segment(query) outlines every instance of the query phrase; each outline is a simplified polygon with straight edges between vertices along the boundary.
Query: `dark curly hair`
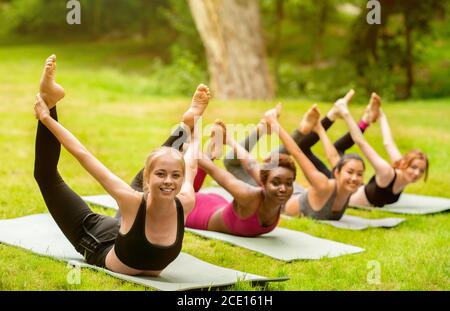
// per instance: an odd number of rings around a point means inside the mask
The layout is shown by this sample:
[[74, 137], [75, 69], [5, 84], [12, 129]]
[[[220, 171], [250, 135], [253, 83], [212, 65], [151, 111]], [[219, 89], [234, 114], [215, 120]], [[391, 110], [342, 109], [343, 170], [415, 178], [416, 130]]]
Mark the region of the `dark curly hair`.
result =
[[278, 161], [276, 161], [276, 158], [272, 156], [272, 155], [265, 159], [263, 164], [260, 170], [260, 179], [263, 184], [266, 184], [271, 168], [278, 167], [283, 167], [293, 172], [294, 176], [294, 181], [296, 177], [296, 167], [294, 162], [291, 158], [291, 157], [285, 154], [278, 154], [277, 157], [278, 157]]

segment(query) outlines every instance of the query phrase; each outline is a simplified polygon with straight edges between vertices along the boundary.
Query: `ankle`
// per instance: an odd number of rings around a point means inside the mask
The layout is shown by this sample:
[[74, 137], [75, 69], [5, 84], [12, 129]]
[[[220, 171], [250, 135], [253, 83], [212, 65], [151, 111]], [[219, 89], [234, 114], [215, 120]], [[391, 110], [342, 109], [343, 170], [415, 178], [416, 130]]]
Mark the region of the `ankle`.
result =
[[363, 132], [366, 129], [370, 126], [370, 123], [366, 122], [365, 120], [361, 119], [358, 124], [358, 126]]

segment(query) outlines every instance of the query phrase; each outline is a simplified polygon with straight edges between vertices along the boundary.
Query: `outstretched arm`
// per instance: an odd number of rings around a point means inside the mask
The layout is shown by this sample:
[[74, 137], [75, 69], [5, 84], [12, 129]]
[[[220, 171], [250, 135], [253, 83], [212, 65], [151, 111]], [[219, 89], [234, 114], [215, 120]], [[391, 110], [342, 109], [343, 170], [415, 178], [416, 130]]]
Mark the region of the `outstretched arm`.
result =
[[198, 131], [194, 130], [186, 151], [184, 155], [185, 167], [185, 176], [183, 184], [180, 192], [178, 196], [183, 206], [184, 209], [185, 219], [194, 207], [195, 203], [195, 192], [193, 186], [194, 181], [198, 166], [199, 146], [199, 140], [197, 136]]
[[328, 177], [318, 170], [305, 154], [304, 154], [290, 135], [279, 123], [272, 123], [276, 131], [278, 130], [279, 137], [288, 151], [294, 158], [299, 165], [303, 172], [306, 178], [310, 184], [316, 191], [320, 192], [324, 192], [328, 190]]
[[48, 108], [46, 104], [39, 95], [36, 100], [35, 111], [36, 116], [52, 133], [65, 148], [70, 153], [75, 157], [78, 161], [102, 186], [118, 203], [119, 207], [128, 205], [127, 203], [135, 197], [135, 191], [125, 182], [110, 171], [83, 146], [79, 140], [59, 123], [50, 116]]
[[396, 145], [394, 140], [392, 134], [387, 118], [383, 111], [380, 108], [380, 125], [383, 138], [383, 143], [386, 150], [390, 158], [391, 163], [393, 163], [401, 159], [403, 157], [402, 156]]
[[261, 185], [260, 176], [260, 170], [258, 162], [249, 152], [232, 138], [227, 135], [227, 144], [232, 147], [235, 155], [240, 161], [242, 166], [245, 170], [257, 183]]
[[314, 130], [318, 135], [323, 145], [325, 151], [326, 157], [331, 167], [335, 167], [339, 161], [340, 157], [335, 147], [331, 142], [326, 132], [321, 123], [322, 122], [317, 122], [317, 124]]
[[378, 181], [382, 185], [387, 183], [393, 178], [394, 172], [390, 164], [381, 157], [378, 154], [370, 145], [365, 139], [362, 133], [357, 124], [351, 115], [346, 107], [340, 107], [340, 114], [347, 124], [349, 129], [350, 134], [354, 142], [355, 142], [372, 165], [374, 167]]
[[239, 202], [241, 205], [245, 206], [254, 202], [255, 198], [252, 194], [255, 192], [251, 190], [254, 188], [254, 187], [238, 179], [227, 171], [217, 166], [205, 155], [201, 155], [201, 156], [198, 162], [201, 167], [221, 186], [231, 194], [235, 200]]

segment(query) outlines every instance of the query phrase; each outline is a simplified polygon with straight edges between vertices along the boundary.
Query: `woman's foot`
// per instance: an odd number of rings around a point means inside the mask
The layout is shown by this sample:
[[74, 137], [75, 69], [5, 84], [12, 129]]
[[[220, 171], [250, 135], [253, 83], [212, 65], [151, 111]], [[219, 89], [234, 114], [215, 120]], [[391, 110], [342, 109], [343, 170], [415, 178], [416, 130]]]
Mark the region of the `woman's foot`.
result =
[[355, 92], [352, 88], [344, 97], [340, 98], [334, 103], [333, 110], [336, 114], [336, 117], [343, 117], [344, 115], [349, 113], [348, 106], [348, 104], [352, 98], [355, 93]]
[[226, 126], [223, 121], [222, 121], [218, 119], [214, 122], [214, 124], [211, 130], [210, 137], [210, 143], [207, 149], [207, 153], [210, 157], [212, 160], [220, 158], [222, 154], [224, 144], [225, 146], [226, 144]]
[[371, 96], [369, 104], [368, 104], [362, 117], [362, 122], [363, 120], [366, 124], [370, 124], [376, 122], [380, 114], [381, 99], [376, 93], [372, 93]]
[[52, 108], [57, 104], [58, 100], [59, 101], [65, 96], [65, 92], [62, 86], [55, 82], [56, 68], [56, 56], [54, 54], [47, 58], [40, 82], [40, 94], [42, 98], [48, 106], [50, 110]]
[[194, 127], [196, 118], [201, 117], [208, 104], [210, 97], [210, 92], [208, 87], [204, 84], [200, 84], [197, 88], [193, 96], [190, 108], [185, 112], [182, 118], [183, 123], [187, 125], [192, 130]]
[[320, 112], [317, 107], [317, 104], [314, 104], [305, 114], [300, 122], [298, 129], [303, 135], [310, 133], [312, 129], [316, 126], [317, 122], [319, 122], [320, 114]]
[[265, 112], [264, 117], [259, 123], [258, 126], [262, 128], [267, 135], [271, 135], [272, 131], [271, 127], [267, 119], [268, 116], [274, 116], [277, 120], [280, 116], [282, 108], [282, 104], [280, 103], [278, 103], [275, 108], [273, 108]]

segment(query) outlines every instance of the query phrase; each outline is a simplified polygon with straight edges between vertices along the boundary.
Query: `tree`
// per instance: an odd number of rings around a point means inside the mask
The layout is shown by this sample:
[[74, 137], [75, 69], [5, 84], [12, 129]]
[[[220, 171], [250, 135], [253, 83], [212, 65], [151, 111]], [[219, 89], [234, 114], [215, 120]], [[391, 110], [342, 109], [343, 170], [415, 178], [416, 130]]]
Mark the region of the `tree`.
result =
[[189, 0], [190, 8], [198, 31], [201, 37], [206, 52], [210, 77], [210, 85], [217, 98], [225, 99], [240, 98], [251, 99], [271, 99], [274, 95], [273, 83], [268, 70], [266, 49], [262, 34], [258, 0]]
[[[370, 69], [370, 63], [374, 66], [385, 66], [389, 71], [396, 67], [404, 68], [405, 81], [397, 97], [402, 98], [410, 98], [415, 81], [414, 74], [414, 65], [417, 60], [417, 56], [414, 49], [415, 43], [419, 40], [421, 36], [428, 33], [430, 29], [430, 22], [437, 13], [445, 12], [445, 5], [443, 1], [437, 0], [410, 0], [406, 1], [392, 0], [379, 0], [381, 4], [381, 25], [369, 25], [366, 21], [366, 17], [365, 2], [363, 7], [362, 12], [354, 28], [355, 30], [351, 50], [351, 57], [356, 66], [357, 71], [360, 76], [367, 76]], [[367, 86], [370, 89], [379, 77], [374, 76], [371, 81]], [[399, 25], [392, 27], [391, 21], [395, 22], [397, 19], [403, 22]], [[399, 28], [396, 32], [390, 31], [388, 25], [392, 28]]]

